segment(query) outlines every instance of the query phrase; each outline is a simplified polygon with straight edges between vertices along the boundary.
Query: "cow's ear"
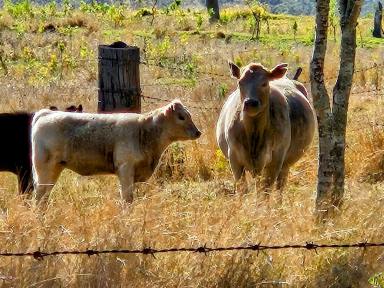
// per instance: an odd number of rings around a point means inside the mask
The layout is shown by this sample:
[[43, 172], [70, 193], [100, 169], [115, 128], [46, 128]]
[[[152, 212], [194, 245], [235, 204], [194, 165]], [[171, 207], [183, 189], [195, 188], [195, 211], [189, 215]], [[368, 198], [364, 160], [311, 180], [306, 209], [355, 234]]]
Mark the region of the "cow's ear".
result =
[[237, 65], [230, 61], [228, 61], [229, 66], [231, 74], [232, 77], [236, 79], [240, 79], [240, 69]]
[[175, 103], [173, 102], [171, 103], [170, 104], [166, 106], [165, 113], [164, 111], [165, 116], [170, 116], [176, 109]]
[[82, 111], [83, 113], [83, 108], [82, 104], [79, 104], [77, 108], [77, 112], [81, 113]]
[[275, 67], [270, 71], [270, 75], [269, 76], [271, 80], [279, 79], [283, 77], [286, 73], [288, 69], [288, 65], [287, 63], [283, 63], [281, 64], [280, 64]]

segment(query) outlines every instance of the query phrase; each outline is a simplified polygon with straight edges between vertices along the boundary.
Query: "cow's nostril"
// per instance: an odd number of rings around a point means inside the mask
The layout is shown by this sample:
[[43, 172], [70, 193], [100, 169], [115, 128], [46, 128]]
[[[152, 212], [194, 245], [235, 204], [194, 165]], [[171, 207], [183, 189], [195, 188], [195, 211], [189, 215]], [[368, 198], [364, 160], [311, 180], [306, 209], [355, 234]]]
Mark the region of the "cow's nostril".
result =
[[197, 138], [201, 136], [202, 133], [199, 131], [198, 132], [197, 130], [196, 135]]

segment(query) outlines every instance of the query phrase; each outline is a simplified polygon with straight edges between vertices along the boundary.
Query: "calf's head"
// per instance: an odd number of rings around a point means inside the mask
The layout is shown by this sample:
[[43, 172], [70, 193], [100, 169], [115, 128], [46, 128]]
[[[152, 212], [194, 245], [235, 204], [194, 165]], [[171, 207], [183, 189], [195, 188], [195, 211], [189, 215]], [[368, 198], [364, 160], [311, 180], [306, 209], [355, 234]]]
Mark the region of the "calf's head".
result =
[[191, 116], [189, 112], [185, 106], [178, 100], [171, 101], [171, 103], [164, 107], [165, 128], [170, 136], [171, 140], [175, 141], [180, 140], [192, 140], [196, 139], [200, 137], [201, 133], [192, 120]]
[[269, 108], [270, 87], [269, 82], [283, 77], [287, 71], [288, 64], [284, 63], [278, 65], [271, 70], [269, 70], [260, 64], [252, 63], [246, 66], [241, 73], [240, 69], [236, 64], [229, 62], [230, 69], [232, 77], [236, 78], [238, 80], [238, 84], [242, 105], [242, 110], [246, 115], [254, 117]]

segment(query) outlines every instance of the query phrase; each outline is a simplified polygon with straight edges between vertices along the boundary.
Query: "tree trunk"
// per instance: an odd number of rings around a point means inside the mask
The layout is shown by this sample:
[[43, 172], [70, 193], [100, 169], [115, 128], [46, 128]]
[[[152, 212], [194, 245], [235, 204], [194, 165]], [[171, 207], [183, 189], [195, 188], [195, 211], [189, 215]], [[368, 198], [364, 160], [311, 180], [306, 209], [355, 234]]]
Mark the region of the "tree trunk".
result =
[[357, 20], [364, 0], [348, 1], [354, 3], [341, 4], [346, 1], [340, 0], [340, 11], [341, 19], [340, 23], [341, 29], [341, 39], [340, 62], [339, 73], [337, 81], [333, 91], [333, 95], [334, 135], [334, 145], [333, 149], [334, 165], [332, 203], [333, 207], [341, 207], [344, 191], [345, 167], [346, 126], [347, 124], [347, 116], [350, 92], [351, 90], [355, 65], [356, 45], [356, 32]]
[[219, 6], [218, 0], [206, 0], [206, 4], [208, 11], [208, 12], [210, 16], [210, 20], [211, 22], [215, 22], [219, 20], [220, 19]]
[[382, 27], [382, 14], [383, 8], [381, 2], [378, 2], [378, 5], [375, 11], [374, 23], [373, 36], [374, 37], [378, 38], [382, 38], [384, 37], [384, 33]]
[[324, 83], [324, 64], [327, 44], [328, 28], [329, 0], [318, 0], [316, 6], [317, 11], [316, 18], [316, 32], [315, 45], [310, 66], [311, 70], [310, 74], [311, 84], [311, 90], [318, 123], [319, 142], [318, 161], [318, 178], [317, 189], [316, 206], [318, 210], [324, 210], [326, 205], [325, 201], [332, 185], [332, 161], [331, 156], [332, 144], [332, 115], [330, 105], [329, 96]]
[[346, 134], [347, 116], [350, 92], [352, 84], [356, 49], [356, 27], [349, 27], [346, 29], [342, 30], [342, 37], [340, 57], [340, 70], [338, 79], [334, 88], [333, 97], [334, 130], [334, 149], [333, 147], [335, 165], [333, 195], [332, 200], [332, 204], [337, 207], [340, 207], [344, 191], [345, 166], [344, 159], [346, 140]]
[[311, 89], [318, 122], [319, 144], [318, 177], [316, 207], [320, 217], [322, 218], [336, 208], [340, 208], [344, 194], [345, 162], [346, 130], [348, 106], [353, 77], [356, 48], [356, 29], [358, 16], [359, 16], [363, 0], [339, 0], [341, 34], [340, 67], [336, 84], [333, 90], [332, 107], [330, 105], [330, 99], [324, 83], [324, 73], [323, 69], [327, 43], [327, 36], [329, 5], [329, 1], [325, 0], [318, 0], [316, 8], [316, 33], [315, 46], [311, 63]]

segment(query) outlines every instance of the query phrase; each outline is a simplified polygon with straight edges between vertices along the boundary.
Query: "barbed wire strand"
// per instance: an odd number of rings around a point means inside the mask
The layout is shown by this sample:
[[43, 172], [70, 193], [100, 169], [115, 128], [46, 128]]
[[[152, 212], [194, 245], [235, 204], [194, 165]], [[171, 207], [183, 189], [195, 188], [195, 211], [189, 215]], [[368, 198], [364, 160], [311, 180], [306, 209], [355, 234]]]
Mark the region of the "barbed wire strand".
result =
[[[153, 66], [161, 68], [175, 71], [179, 71], [186, 72], [186, 70], [181, 67], [172, 67], [165, 65], [153, 59], [150, 60], [155, 61], [156, 61], [155, 63], [151, 63], [144, 61], [140, 61], [140, 65], [141, 64], [149, 66]], [[374, 69], [376, 69], [384, 67], [384, 62], [379, 64], [374, 63], [372, 66], [364, 67], [354, 70], [354, 74], [365, 72]], [[194, 71], [194, 73], [199, 74], [215, 76], [226, 78], [230, 78], [228, 74], [224, 74], [213, 72], [197, 70], [198, 71]], [[339, 77], [335, 75], [336, 76], [325, 77], [324, 80], [325, 81], [335, 80]], [[310, 81], [304, 81], [300, 83], [302, 83], [306, 85], [310, 83]]]
[[384, 247], [384, 242], [371, 242], [361, 241], [363, 242], [338, 244], [335, 243], [331, 244], [317, 244], [313, 242], [307, 242], [303, 244], [266, 245], [262, 245], [261, 243], [244, 246], [213, 247], [207, 247], [206, 245], [197, 247], [188, 247], [156, 249], [154, 248], [148, 247], [141, 249], [113, 249], [99, 250], [95, 249], [79, 250], [70, 250], [52, 251], [50, 252], [38, 250], [30, 252], [0, 252], [0, 257], [32, 257], [37, 260], [41, 260], [45, 257], [49, 256], [70, 255], [85, 255], [89, 256], [107, 254], [137, 254], [150, 255], [154, 256], [156, 254], [163, 253], [186, 252], [201, 253], [205, 254], [213, 252], [238, 251], [244, 250], [257, 251], [272, 250], [295, 249], [303, 249], [316, 251], [320, 249], [358, 248], [362, 248], [364, 249], [374, 247]]

